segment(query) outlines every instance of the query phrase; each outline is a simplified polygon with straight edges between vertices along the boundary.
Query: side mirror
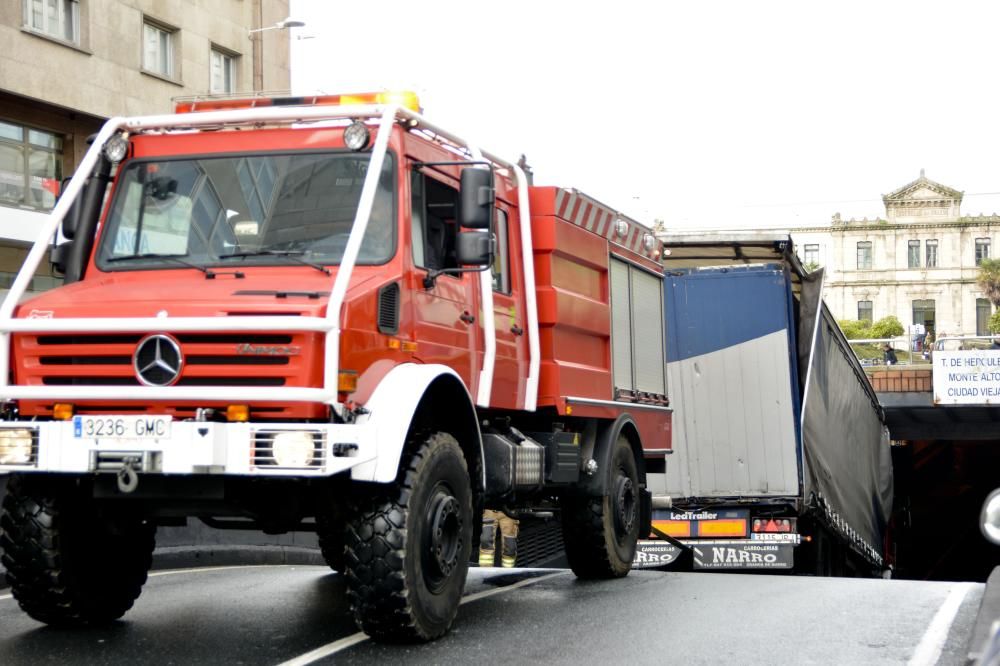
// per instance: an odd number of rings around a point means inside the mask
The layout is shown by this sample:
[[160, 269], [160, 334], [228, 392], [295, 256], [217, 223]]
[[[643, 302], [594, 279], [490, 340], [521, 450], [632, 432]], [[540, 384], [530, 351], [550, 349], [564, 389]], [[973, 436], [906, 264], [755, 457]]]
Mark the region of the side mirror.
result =
[[487, 169], [467, 168], [461, 172], [460, 191], [459, 223], [462, 227], [472, 229], [489, 229], [491, 226], [495, 197], [492, 171]]
[[990, 493], [983, 505], [980, 520], [980, 526], [985, 538], [995, 544], [1000, 545], [1000, 489], [996, 489]]
[[65, 274], [68, 260], [74, 241], [69, 241], [52, 247], [50, 251], [50, 263], [54, 271], [61, 275]]
[[493, 249], [492, 235], [484, 231], [469, 231], [458, 233], [456, 240], [456, 257], [458, 265], [475, 266], [488, 266], [492, 263]]
[[[81, 202], [83, 198], [83, 193], [81, 192], [68, 210], [62, 222], [62, 235], [68, 239], [74, 239], [79, 223], [82, 209]], [[59, 199], [61, 197], [67, 186], [71, 178], [65, 178], [61, 181]]]

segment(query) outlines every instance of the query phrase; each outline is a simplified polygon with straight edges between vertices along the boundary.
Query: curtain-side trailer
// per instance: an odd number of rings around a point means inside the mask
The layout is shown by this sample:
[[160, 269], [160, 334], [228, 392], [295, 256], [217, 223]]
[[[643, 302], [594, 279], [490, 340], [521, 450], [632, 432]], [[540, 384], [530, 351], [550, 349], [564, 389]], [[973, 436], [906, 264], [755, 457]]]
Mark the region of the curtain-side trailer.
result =
[[807, 273], [793, 253], [789, 236], [754, 233], [728, 239], [716, 237], [668, 237], [665, 284], [668, 381], [674, 415], [673, 455], [667, 456], [666, 473], [650, 480], [654, 495], [653, 535], [640, 544], [635, 566], [682, 566], [688, 551], [692, 568], [718, 570], [789, 570], [826, 575], [880, 573], [888, 568], [886, 529], [892, 501], [892, 472], [888, 433], [878, 401], [857, 360], [821, 298], [822, 271]]

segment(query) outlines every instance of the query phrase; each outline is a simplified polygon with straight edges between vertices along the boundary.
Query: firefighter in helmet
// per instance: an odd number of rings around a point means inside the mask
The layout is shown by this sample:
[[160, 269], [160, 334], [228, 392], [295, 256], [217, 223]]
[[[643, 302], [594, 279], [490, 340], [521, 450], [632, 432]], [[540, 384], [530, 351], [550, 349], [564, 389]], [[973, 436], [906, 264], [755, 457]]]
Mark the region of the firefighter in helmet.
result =
[[520, 523], [515, 519], [511, 518], [501, 511], [497, 511], [486, 509], [483, 515], [483, 523], [480, 546], [479, 565], [483, 567], [493, 567], [495, 562], [495, 551], [498, 525], [501, 542], [501, 565], [506, 568], [514, 567], [516, 558], [518, 528]]

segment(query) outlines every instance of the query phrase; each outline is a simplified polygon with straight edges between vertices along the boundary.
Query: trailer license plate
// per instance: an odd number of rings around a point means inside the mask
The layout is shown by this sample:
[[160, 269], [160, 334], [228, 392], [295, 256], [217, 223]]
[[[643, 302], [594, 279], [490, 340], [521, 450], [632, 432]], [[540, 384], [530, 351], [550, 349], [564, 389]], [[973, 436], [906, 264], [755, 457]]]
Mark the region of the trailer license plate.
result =
[[76, 415], [73, 420], [73, 430], [75, 438], [114, 440], [159, 439], [170, 437], [171, 416], [88, 416]]

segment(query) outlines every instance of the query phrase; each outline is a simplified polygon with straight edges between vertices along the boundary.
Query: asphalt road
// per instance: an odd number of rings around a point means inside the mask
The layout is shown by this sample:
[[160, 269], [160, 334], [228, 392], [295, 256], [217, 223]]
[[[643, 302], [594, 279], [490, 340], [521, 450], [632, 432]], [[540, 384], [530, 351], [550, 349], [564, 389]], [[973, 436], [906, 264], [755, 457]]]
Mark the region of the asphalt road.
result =
[[8, 593], [0, 594], [0, 664], [114, 664], [451, 663], [518, 664], [532, 662], [566, 664], [617, 663], [753, 664], [965, 664], [969, 636], [983, 593], [983, 584], [635, 571], [621, 581], [580, 582], [569, 571], [472, 569], [464, 602], [451, 634], [433, 644], [413, 646], [377, 646], [357, 632], [346, 607], [342, 578], [325, 568], [305, 566], [261, 566], [154, 572], [133, 611], [110, 628], [81, 631], [53, 630], [23, 615]]

